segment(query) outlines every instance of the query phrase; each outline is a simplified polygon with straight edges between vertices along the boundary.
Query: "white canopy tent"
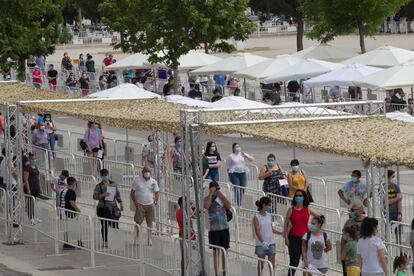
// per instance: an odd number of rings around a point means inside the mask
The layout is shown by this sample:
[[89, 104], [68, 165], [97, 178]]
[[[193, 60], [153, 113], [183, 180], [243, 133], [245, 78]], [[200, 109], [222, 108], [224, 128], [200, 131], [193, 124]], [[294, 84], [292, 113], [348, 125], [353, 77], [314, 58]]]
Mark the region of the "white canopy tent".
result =
[[357, 63], [366, 65], [371, 66], [387, 68], [403, 63], [410, 60], [414, 58], [414, 51], [404, 49], [391, 46], [382, 46], [366, 53], [349, 59], [342, 62], [343, 64]]
[[309, 47], [301, 51], [297, 52], [291, 55], [298, 58], [307, 59], [311, 58], [321, 60], [333, 62], [340, 62], [355, 56], [356, 54], [343, 49], [337, 48], [330, 45], [325, 44], [321, 44], [321, 45]]
[[301, 62], [297, 64], [291, 66], [282, 71], [272, 75], [264, 79], [264, 83], [274, 83], [282, 81], [297, 80], [302, 79], [306, 79], [321, 75], [328, 72], [342, 68], [345, 65], [341, 64], [335, 63], [313, 59], [309, 59]]
[[407, 87], [414, 87], [414, 60], [392, 67], [364, 77], [354, 81], [354, 84], [358, 86], [374, 89], [382, 88], [383, 89], [393, 89]]
[[353, 81], [369, 75], [383, 70], [383, 69], [375, 67], [366, 66], [361, 64], [349, 64], [341, 68], [310, 79], [304, 82], [304, 86], [310, 88], [330, 86], [330, 87], [335, 86], [354, 86]]
[[210, 108], [212, 107], [212, 103], [200, 100], [198, 100], [183, 96], [179, 95], [170, 95], [165, 98], [167, 102], [169, 102], [179, 104], [183, 104], [188, 106], [199, 107]]
[[195, 75], [202, 75], [223, 74], [232, 74], [237, 71], [242, 70], [248, 67], [267, 60], [267, 58], [261, 56], [255, 55], [249, 53], [237, 54], [239, 55], [229, 57], [222, 60], [213, 64], [202, 67], [190, 72], [190, 74]]
[[88, 95], [88, 97], [97, 98], [126, 98], [137, 99], [141, 98], [145, 99], [152, 98], [161, 98], [161, 96], [157, 94], [140, 88], [135, 85], [129, 83], [125, 83], [117, 86], [116, 87], [104, 90]]
[[150, 68], [151, 67], [146, 64], [148, 61], [148, 55], [145, 55], [140, 53], [136, 53], [126, 57], [123, 59], [117, 62], [106, 67], [107, 70], [130, 70], [146, 68]]
[[[190, 51], [190, 52], [180, 57], [178, 61], [179, 65], [178, 69], [181, 71], [185, 71], [192, 70], [205, 66], [213, 64], [223, 60], [223, 58], [197, 51]], [[147, 61], [143, 63], [150, 67], [152, 64]], [[160, 64], [156, 64], [160, 66], [166, 67], [166, 65], [162, 63]]]
[[242, 70], [235, 72], [236, 76], [242, 77], [250, 79], [256, 79], [260, 80], [268, 77], [271, 75], [284, 70], [290, 66], [299, 63], [303, 61], [302, 59], [288, 55], [280, 55], [273, 59], [269, 59], [248, 67]]

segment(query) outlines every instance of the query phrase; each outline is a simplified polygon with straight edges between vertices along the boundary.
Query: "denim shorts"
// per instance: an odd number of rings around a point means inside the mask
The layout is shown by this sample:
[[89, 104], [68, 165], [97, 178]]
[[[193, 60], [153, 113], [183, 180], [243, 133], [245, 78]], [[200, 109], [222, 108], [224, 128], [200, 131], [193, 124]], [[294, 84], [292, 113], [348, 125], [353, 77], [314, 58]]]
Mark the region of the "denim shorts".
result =
[[270, 246], [266, 249], [265, 247], [261, 246], [256, 246], [255, 250], [255, 254], [259, 257], [271, 256], [275, 256], [275, 244], [271, 244], [273, 245], [268, 245]]

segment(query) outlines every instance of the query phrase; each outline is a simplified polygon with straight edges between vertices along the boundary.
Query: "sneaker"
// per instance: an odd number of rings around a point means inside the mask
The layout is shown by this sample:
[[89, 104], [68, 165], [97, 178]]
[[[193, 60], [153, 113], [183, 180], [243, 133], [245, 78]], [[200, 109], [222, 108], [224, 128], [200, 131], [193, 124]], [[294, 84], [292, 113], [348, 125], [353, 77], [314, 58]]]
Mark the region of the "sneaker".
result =
[[31, 219], [30, 222], [31, 225], [35, 225], [36, 224], [35, 219]]
[[67, 244], [64, 244], [63, 246], [63, 250], [68, 250], [75, 249], [75, 247], [71, 245]]
[[152, 246], [152, 240], [150, 238], [148, 241], [148, 246]]
[[107, 249], [108, 247], [108, 242], [103, 242], [103, 248]]

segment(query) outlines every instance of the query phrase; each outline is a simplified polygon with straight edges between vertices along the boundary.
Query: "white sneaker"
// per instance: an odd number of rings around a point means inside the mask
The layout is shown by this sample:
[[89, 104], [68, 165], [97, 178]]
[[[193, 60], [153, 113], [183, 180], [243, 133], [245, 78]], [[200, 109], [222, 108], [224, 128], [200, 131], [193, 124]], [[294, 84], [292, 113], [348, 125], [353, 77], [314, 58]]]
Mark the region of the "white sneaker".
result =
[[30, 222], [31, 225], [35, 225], [36, 223], [35, 219], [31, 219]]
[[152, 239], [148, 240], [148, 246], [152, 246], [152, 240], [150, 240]]

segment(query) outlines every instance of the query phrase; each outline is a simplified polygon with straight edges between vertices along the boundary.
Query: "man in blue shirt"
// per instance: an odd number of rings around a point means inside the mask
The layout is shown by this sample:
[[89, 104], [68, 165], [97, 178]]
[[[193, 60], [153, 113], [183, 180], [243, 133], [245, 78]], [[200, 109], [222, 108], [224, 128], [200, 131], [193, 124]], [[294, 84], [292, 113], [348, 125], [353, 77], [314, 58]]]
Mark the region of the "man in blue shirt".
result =
[[225, 74], [215, 74], [213, 78], [215, 82], [216, 87], [224, 88], [223, 87], [225, 86], [226, 76]]
[[341, 200], [345, 203], [348, 208], [354, 204], [359, 203], [363, 203], [366, 207], [367, 203], [367, 187], [365, 183], [361, 181], [361, 177], [362, 175], [360, 171], [358, 170], [354, 170], [351, 176], [351, 180], [345, 183], [343, 187], [338, 191], [338, 194]]

